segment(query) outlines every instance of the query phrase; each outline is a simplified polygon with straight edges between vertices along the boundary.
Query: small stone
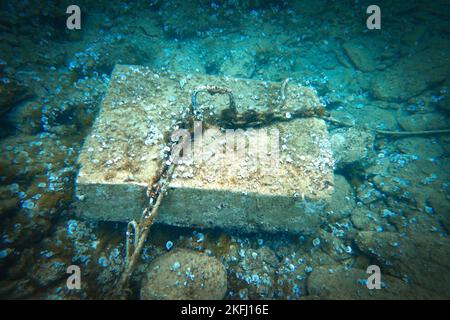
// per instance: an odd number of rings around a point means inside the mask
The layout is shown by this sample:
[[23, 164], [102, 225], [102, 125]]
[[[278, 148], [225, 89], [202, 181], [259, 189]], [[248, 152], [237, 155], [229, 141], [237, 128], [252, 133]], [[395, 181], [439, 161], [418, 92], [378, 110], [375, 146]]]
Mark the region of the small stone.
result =
[[[184, 249], [177, 249], [172, 252], [164, 254], [152, 262], [148, 267], [148, 271], [143, 281], [140, 293], [141, 299], [183, 300], [188, 299], [193, 300], [222, 299], [225, 295], [227, 288], [227, 277], [225, 268], [219, 260], [202, 253]], [[172, 272], [175, 268], [180, 272]], [[175, 283], [182, 284], [177, 286]]]
[[342, 168], [350, 164], [361, 163], [369, 154], [373, 149], [373, 136], [367, 131], [352, 127], [347, 129], [337, 129], [332, 132], [330, 140], [336, 165], [338, 168]]

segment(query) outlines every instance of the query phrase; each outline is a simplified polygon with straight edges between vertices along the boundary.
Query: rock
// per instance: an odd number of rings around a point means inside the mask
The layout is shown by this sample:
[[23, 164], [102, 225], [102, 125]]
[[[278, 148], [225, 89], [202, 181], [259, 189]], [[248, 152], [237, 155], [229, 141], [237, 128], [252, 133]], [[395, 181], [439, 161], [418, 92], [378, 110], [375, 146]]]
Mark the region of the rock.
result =
[[349, 128], [343, 128], [335, 130], [331, 133], [330, 140], [337, 169], [340, 169], [350, 164], [354, 164], [360, 162], [368, 156], [373, 147], [373, 136], [367, 131], [352, 127]]
[[251, 249], [247, 249], [244, 254], [244, 258], [240, 263], [244, 270], [251, 272], [267, 272], [271, 275], [275, 270], [275, 269], [278, 264], [278, 260], [274, 251], [269, 248], [265, 246], [255, 250]]
[[375, 105], [376, 105], [376, 107], [387, 110], [397, 110], [401, 109], [402, 105], [402, 104], [380, 100], [378, 100], [372, 103]]
[[400, 140], [398, 140], [396, 146], [399, 151], [405, 154], [413, 154], [417, 155], [421, 159], [438, 158], [442, 156], [444, 152], [443, 148], [437, 143], [430, 139], [421, 137], [407, 137]]
[[32, 284], [32, 282], [28, 279], [18, 279], [14, 280], [0, 280], [0, 296], [4, 299], [12, 300], [15, 299], [29, 299], [36, 289]]
[[358, 123], [362, 123], [369, 128], [389, 130], [395, 130], [398, 128], [397, 117], [396, 113], [391, 110], [387, 110], [379, 107], [378, 103], [376, 104], [368, 103], [365, 101], [351, 103], [351, 109], [346, 110], [351, 114], [351, 118], [358, 119]]
[[437, 106], [442, 110], [446, 112], [450, 112], [450, 96], [446, 95], [448, 96], [444, 96], [444, 98], [438, 101]]
[[169, 253], [160, 256], [149, 265], [147, 273], [143, 281], [141, 289], [141, 299], [181, 300], [190, 299], [195, 300], [218, 299], [222, 299], [226, 293], [227, 287], [227, 277], [225, 268], [219, 260], [201, 253], [184, 249], [177, 249]]
[[[423, 10], [426, 9], [421, 7], [425, 7], [427, 8], [431, 6], [431, 4], [429, 5], [425, 2], [420, 2], [416, 1], [412, 2], [394, 2], [386, 1], [380, 5], [383, 7], [384, 3], [389, 8], [389, 12], [393, 17], [413, 12], [416, 10]], [[404, 31], [406, 30], [401, 30]]]
[[49, 129], [49, 133], [50, 132], [54, 133], [60, 136], [68, 136], [75, 135], [78, 131], [77, 127], [75, 125], [71, 125], [70, 124], [66, 125], [60, 125], [54, 126]]
[[241, 78], [252, 78], [255, 71], [255, 64], [254, 57], [250, 54], [243, 50], [237, 51], [232, 51], [229, 56], [223, 63], [220, 68], [220, 73], [229, 76]]
[[412, 131], [433, 130], [442, 129], [448, 127], [448, 120], [443, 116], [436, 113], [432, 113], [420, 114], [419, 113], [412, 115], [398, 118], [398, 121], [401, 127], [406, 131]]
[[404, 193], [410, 189], [410, 181], [406, 180], [396, 177], [380, 175], [375, 175], [372, 179], [376, 189], [385, 194], [395, 197], [401, 197]]
[[[325, 84], [328, 91], [329, 91], [328, 96], [329, 95], [332, 102], [336, 104], [347, 104], [348, 98], [351, 94], [349, 92], [357, 90], [360, 87], [357, 81], [355, 81], [354, 70], [349, 68], [343, 67], [338, 67], [333, 70], [330, 70], [327, 74], [330, 79], [335, 79], [335, 81], [329, 81]], [[334, 113], [335, 109], [330, 112]]]
[[358, 199], [363, 203], [365, 204], [369, 204], [375, 202], [379, 200], [383, 197], [383, 195], [379, 190], [374, 187], [373, 183], [369, 182], [366, 182], [359, 185], [356, 191]]
[[411, 56], [407, 56], [403, 58], [391, 68], [377, 74], [374, 78], [372, 87], [372, 91], [375, 97], [379, 99], [392, 101], [405, 100], [418, 95], [427, 89], [444, 81], [448, 76], [450, 69], [450, 56], [447, 48], [437, 44], [432, 46]]
[[366, 169], [366, 174], [369, 175], [378, 175], [383, 174], [389, 170], [390, 162], [389, 158], [382, 155], [381, 157], [379, 156], [378, 155], [377, 160], [370, 164], [372, 165]]
[[[448, 115], [450, 112], [450, 95], [448, 91], [450, 87], [450, 77], [448, 77], [441, 87], [435, 89], [439, 90], [436, 94], [438, 98], [437, 104], [436, 104], [439, 109], [444, 112]], [[437, 97], [433, 95], [431, 100], [432, 103], [436, 102], [435, 97]]]
[[11, 189], [6, 186], [0, 186], [0, 217], [6, 216], [4, 217], [6, 217], [9, 212], [19, 208], [20, 202], [18, 197], [15, 193], [11, 191]]
[[[319, 244], [320, 249], [327, 255], [320, 256], [318, 261], [320, 265], [326, 264], [333, 263], [330, 258], [334, 259], [334, 261], [341, 261], [346, 259], [351, 258], [351, 252], [348, 250], [352, 247], [347, 245], [340, 237], [332, 234], [339, 229], [334, 229], [333, 233], [325, 231], [322, 228], [319, 232], [320, 246]], [[316, 253], [314, 253], [314, 259], [317, 259]]]
[[186, 74], [195, 73], [199, 73], [203, 74], [207, 73], [204, 64], [201, 54], [193, 48], [192, 48], [190, 53], [180, 52], [176, 51], [168, 57], [163, 53], [165, 52], [160, 52], [157, 57], [158, 58], [155, 64], [159, 66], [168, 68], [173, 71], [182, 73]]
[[236, 279], [232, 278], [230, 279], [236, 281], [236, 286], [241, 286], [243, 285], [247, 287], [247, 294], [250, 299], [269, 299], [273, 298], [274, 292], [274, 285], [276, 274], [276, 269], [278, 266], [278, 260], [274, 252], [266, 246], [256, 249], [241, 249], [233, 248], [231, 255], [236, 257], [240, 257], [238, 264], [230, 263], [227, 267], [230, 273], [234, 275]]
[[435, 298], [450, 298], [450, 240], [441, 237], [439, 238], [431, 234], [422, 232], [410, 237], [404, 236], [394, 232], [384, 232], [360, 231], [356, 236], [355, 241], [360, 250], [370, 255], [383, 270], [387, 274], [400, 278], [413, 285], [417, 285], [435, 293]]
[[15, 104], [27, 98], [29, 94], [26, 89], [17, 83], [14, 79], [4, 77], [0, 79], [0, 116], [1, 116], [13, 108]]
[[309, 17], [323, 14], [328, 8], [329, 4], [327, 1], [323, 0], [319, 0], [317, 1], [309, 2], [297, 1], [293, 2], [293, 3], [289, 5], [292, 6], [292, 10], [297, 13], [296, 14], [308, 16]]
[[444, 192], [434, 192], [429, 195], [427, 202], [428, 206], [431, 207], [433, 211], [436, 215], [438, 220], [442, 225], [445, 229], [447, 233], [450, 233], [450, 204]]
[[348, 181], [341, 175], [335, 174], [334, 181], [335, 187], [335, 191], [332, 196], [331, 203], [325, 208], [329, 214], [328, 219], [331, 222], [337, 221], [349, 215], [355, 206], [354, 193], [352, 188]]
[[416, 26], [411, 30], [405, 31], [401, 37], [401, 41], [407, 46], [411, 47], [417, 45], [417, 42], [418, 43], [423, 40], [427, 32], [427, 27], [424, 25], [420, 25], [420, 24]]
[[[450, 11], [449, 3], [445, 1], [439, 0], [441, 1], [435, 1], [427, 3], [428, 2], [422, 2], [420, 7], [424, 9], [425, 12], [428, 12], [433, 14], [434, 15], [442, 17], [450, 17], [449, 9]], [[448, 25], [444, 19], [441, 23], [444, 25]], [[437, 19], [436, 24], [440, 23], [439, 19], [438, 21]]]
[[351, 216], [351, 220], [355, 228], [362, 230], [368, 230], [375, 229], [376, 225], [373, 217], [373, 213], [363, 207], [359, 207], [354, 209]]
[[55, 258], [43, 263], [38, 263], [33, 269], [31, 276], [32, 280], [39, 286], [45, 288], [59, 280], [66, 275], [66, 265], [61, 258]]
[[29, 101], [18, 104], [4, 116], [7, 123], [18, 130], [23, 133], [30, 134], [34, 134], [38, 133], [41, 129], [42, 123], [41, 124], [42, 107], [35, 101]]
[[193, 5], [188, 2], [180, 0], [174, 1], [163, 1], [160, 6], [159, 23], [163, 28], [165, 35], [170, 38], [183, 39], [194, 37], [213, 28], [218, 28], [223, 27], [231, 22], [227, 19], [211, 19], [211, 15], [215, 15], [216, 11], [209, 5]]
[[380, 290], [375, 289], [369, 290], [364, 282], [369, 276], [365, 270], [353, 268], [347, 270], [339, 264], [319, 267], [308, 277], [307, 284], [309, 295], [318, 297], [322, 299], [423, 299], [430, 298], [428, 299], [438, 298], [435, 293], [422, 288], [418, 286], [410, 285], [397, 278], [384, 274], [382, 269], [381, 277], [382, 287]]
[[344, 51], [354, 66], [359, 69], [363, 71], [368, 72], [376, 70], [380, 62], [380, 57], [379, 52], [384, 52], [378, 49], [379, 45], [376, 45], [372, 40], [363, 38], [359, 38], [344, 43], [342, 47]]

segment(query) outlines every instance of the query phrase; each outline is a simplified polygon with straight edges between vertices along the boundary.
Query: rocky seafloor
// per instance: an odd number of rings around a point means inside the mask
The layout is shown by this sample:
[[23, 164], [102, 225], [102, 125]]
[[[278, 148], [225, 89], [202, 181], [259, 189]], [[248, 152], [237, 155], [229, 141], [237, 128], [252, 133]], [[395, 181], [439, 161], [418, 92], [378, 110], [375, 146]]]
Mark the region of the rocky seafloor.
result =
[[[77, 156], [81, 145], [95, 118], [115, 63], [136, 64], [183, 73], [201, 73], [275, 81], [287, 79], [315, 89], [331, 115], [339, 120], [382, 130], [415, 131], [448, 129], [450, 105], [450, 7], [448, 1], [377, 1], [382, 10], [382, 30], [367, 30], [366, 1], [211, 1], [153, 0], [128, 3], [78, 1], [82, 14], [82, 30], [69, 30], [65, 27], [67, 2], [61, 1], [16, 1], [0, 3], [0, 297], [6, 299], [83, 299], [108, 298], [123, 268], [126, 224], [85, 221], [73, 211]], [[331, 204], [320, 212], [325, 218], [315, 234], [243, 234], [235, 230], [186, 229], [155, 225], [141, 255], [141, 262], [132, 281], [132, 298], [200, 298], [203, 287], [208, 286], [208, 297], [231, 299], [450, 299], [450, 269], [449, 134], [397, 137], [368, 135], [363, 139], [353, 139], [355, 133], [350, 129], [329, 125], [336, 161], [335, 193]], [[384, 289], [368, 291], [365, 286], [367, 265], [380, 265]], [[82, 286], [80, 290], [68, 290], [66, 268], [74, 263], [82, 269]], [[154, 291], [159, 285], [162, 292], [159, 296]], [[210, 279], [207, 283], [197, 280], [203, 277]]]

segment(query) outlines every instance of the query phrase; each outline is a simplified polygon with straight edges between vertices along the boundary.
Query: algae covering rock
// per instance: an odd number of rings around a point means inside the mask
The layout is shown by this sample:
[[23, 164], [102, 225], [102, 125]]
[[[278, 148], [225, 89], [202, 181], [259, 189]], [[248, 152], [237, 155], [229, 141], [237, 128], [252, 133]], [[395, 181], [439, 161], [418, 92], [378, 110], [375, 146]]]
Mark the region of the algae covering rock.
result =
[[352, 211], [351, 220], [353, 224], [356, 229], [364, 230], [375, 229], [377, 225], [373, 218], [373, 215], [371, 211], [364, 208], [363, 208], [357, 207], [359, 208], [356, 208]]
[[433, 113], [427, 113], [425, 114], [416, 114], [399, 118], [398, 121], [401, 127], [406, 131], [414, 131], [431, 130], [435, 130], [447, 128], [448, 124], [447, 119], [442, 115], [437, 114]]
[[60, 279], [65, 276], [67, 267], [63, 260], [58, 258], [54, 258], [47, 262], [40, 264], [35, 265], [30, 276], [30, 277], [38, 286], [42, 287], [46, 287], [56, 282]]
[[[213, 28], [222, 28], [227, 26], [226, 22], [233, 18], [233, 16], [228, 16], [228, 19], [217, 19], [217, 15], [220, 11], [215, 11], [221, 7], [213, 3], [214, 6], [206, 2], [201, 5], [196, 5], [188, 1], [177, 0], [175, 1], [163, 1], [157, 6], [160, 6], [160, 19], [159, 23], [163, 26], [164, 33], [170, 38], [183, 39], [198, 36]], [[216, 19], [211, 19], [211, 16], [216, 16]], [[237, 23], [237, 19], [233, 21]]]
[[450, 70], [450, 58], [443, 44], [437, 43], [413, 55], [404, 57], [396, 64], [391, 68], [376, 75], [373, 82], [372, 90], [375, 97], [384, 100], [389, 100], [393, 101], [400, 100], [405, 100], [418, 95], [427, 89], [433, 86], [445, 81]]
[[224, 298], [227, 288], [227, 277], [225, 268], [219, 260], [202, 253], [184, 249], [177, 249], [158, 258], [149, 265], [147, 274], [142, 284], [141, 291], [141, 299], [176, 300], [183, 300], [187, 299], [198, 300], [205, 300], [209, 299], [216, 300]]
[[386, 46], [385, 42], [379, 40], [375, 42], [372, 37], [368, 38], [359, 38], [346, 42], [342, 46], [343, 50], [349, 58], [353, 65], [357, 68], [363, 71], [368, 72], [373, 71], [377, 69], [383, 69], [392, 62], [389, 60], [393, 54], [384, 48]]
[[232, 51], [229, 57], [225, 60], [220, 68], [220, 73], [230, 76], [242, 78], [252, 78], [255, 71], [256, 65], [254, 59], [251, 54], [250, 54], [245, 51]]
[[355, 164], [368, 157], [373, 148], [373, 136], [367, 131], [354, 127], [346, 129], [338, 129], [332, 132], [330, 139], [331, 144], [336, 167], [338, 168], [342, 168], [350, 164]]
[[446, 230], [447, 234], [450, 233], [450, 202], [449, 202], [446, 194], [442, 193], [431, 193], [428, 198], [427, 202], [432, 209], [435, 214], [437, 219], [442, 226]]
[[[25, 87], [24, 87], [17, 83], [15, 79], [11, 79], [9, 78], [3, 77], [0, 82], [0, 116], [4, 114], [14, 107], [15, 104], [21, 101], [30, 96]], [[4, 74], [0, 73], [0, 77]]]
[[381, 279], [381, 289], [368, 289], [366, 285], [367, 278], [369, 277], [365, 270], [354, 268], [347, 269], [339, 265], [328, 265], [319, 267], [309, 276], [307, 281], [308, 291], [310, 295], [323, 299], [399, 299], [423, 299], [436, 297], [434, 293], [415, 285], [408, 284], [398, 278], [391, 276], [382, 274]]
[[[450, 113], [450, 96], [446, 95], [445, 94], [437, 103], [438, 108], [445, 112]], [[449, 87], [450, 85], [450, 79], [448, 79], [447, 84], [446, 82], [445, 87]]]
[[[239, 248], [236, 246], [231, 250], [229, 255], [226, 260], [227, 269], [230, 275], [230, 284], [233, 285], [231, 281], [237, 282], [237, 286], [242, 286], [242, 283], [248, 284], [244, 290], [246, 291], [239, 292], [251, 299], [268, 299], [273, 298], [275, 289], [275, 280], [277, 276], [276, 271], [279, 263], [274, 251], [267, 247], [262, 247], [255, 250]], [[231, 257], [240, 257], [239, 262], [236, 264], [234, 259]]]
[[399, 151], [404, 154], [415, 154], [421, 159], [425, 159], [438, 158], [444, 155], [444, 150], [442, 146], [437, 143], [433, 142], [426, 138], [420, 137], [407, 137], [409, 138], [404, 138], [400, 140], [396, 143], [396, 146]]
[[334, 182], [335, 184], [335, 191], [332, 196], [330, 204], [326, 207], [328, 214], [328, 221], [337, 221], [350, 215], [355, 206], [355, 198], [354, 193], [352, 187], [348, 181], [346, 180], [344, 176], [335, 174]]
[[[382, 269], [382, 273], [398, 278], [411, 285], [421, 287], [433, 294], [428, 298], [449, 298], [448, 289], [450, 285], [450, 256], [449, 243], [448, 239], [423, 233], [408, 236], [392, 232], [384, 232], [360, 231], [356, 236], [355, 241], [361, 251], [368, 253]], [[403, 293], [400, 297], [407, 298]]]

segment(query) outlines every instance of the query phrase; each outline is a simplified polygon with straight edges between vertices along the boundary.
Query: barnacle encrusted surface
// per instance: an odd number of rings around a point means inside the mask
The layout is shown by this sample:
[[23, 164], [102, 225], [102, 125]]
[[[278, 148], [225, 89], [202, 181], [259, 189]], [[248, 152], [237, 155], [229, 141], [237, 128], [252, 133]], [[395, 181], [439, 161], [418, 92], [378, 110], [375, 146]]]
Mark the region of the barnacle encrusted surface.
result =
[[169, 193], [161, 208], [160, 222], [182, 226], [201, 225], [252, 230], [282, 231], [287, 230], [307, 232], [318, 224], [319, 214], [310, 214], [310, 206], [322, 206], [328, 202], [333, 191], [333, 159], [326, 126], [323, 120], [312, 117], [322, 106], [312, 89], [290, 83], [281, 90], [283, 84], [259, 81], [202, 75], [183, 75], [167, 72], [156, 72], [146, 67], [117, 65], [100, 112], [90, 134], [86, 139], [79, 157], [80, 171], [77, 179], [78, 207], [81, 213], [96, 220], [126, 221], [139, 217], [145, 204], [146, 188], [159, 175], [167, 140], [174, 129], [192, 126], [192, 93], [206, 84], [231, 90], [235, 102], [233, 118], [227, 118], [230, 109], [229, 96], [202, 92], [195, 96], [195, 121], [201, 121], [200, 137], [192, 127], [192, 154], [183, 156], [174, 173]]
[[154, 261], [147, 267], [147, 271], [141, 287], [140, 296], [141, 299], [176, 300], [193, 299], [191, 300], [219, 300], [223, 298], [227, 289], [227, 275], [224, 265], [217, 258], [211, 257], [206, 254], [184, 249], [176, 249], [175, 251], [162, 255]]

